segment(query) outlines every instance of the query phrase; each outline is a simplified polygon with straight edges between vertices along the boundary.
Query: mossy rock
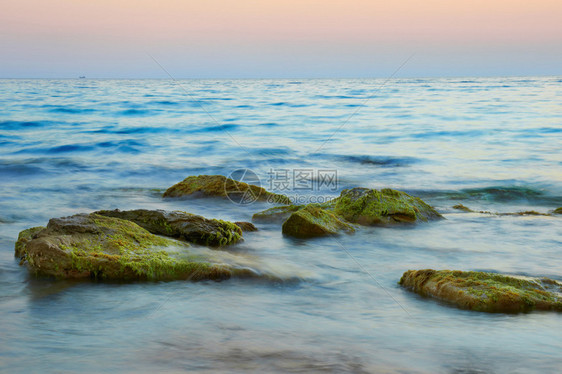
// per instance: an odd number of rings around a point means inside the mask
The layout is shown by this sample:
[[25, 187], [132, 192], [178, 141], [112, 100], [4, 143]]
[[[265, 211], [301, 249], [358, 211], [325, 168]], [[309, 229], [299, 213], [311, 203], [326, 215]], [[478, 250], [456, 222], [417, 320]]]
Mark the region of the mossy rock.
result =
[[219, 262], [211, 262], [203, 255], [190, 251], [189, 244], [154, 235], [133, 222], [126, 220], [94, 214], [79, 214], [69, 217], [51, 219], [46, 228], [34, 228], [22, 231], [16, 244], [16, 254], [33, 273], [60, 278], [92, 278], [124, 281], [133, 280], [174, 280], [178, 279], [201, 280], [211, 279], [216, 280], [228, 279], [232, 276], [248, 276], [252, 272], [245, 268], [238, 268]]
[[252, 222], [267, 223], [280, 223], [285, 221], [290, 215], [304, 207], [304, 205], [285, 205], [283, 206], [273, 207], [265, 210], [261, 212], [255, 213], [252, 217]]
[[241, 182], [219, 175], [200, 175], [198, 176], [191, 176], [176, 184], [165, 191], [163, 195], [164, 198], [173, 197], [184, 197], [188, 196], [201, 197], [229, 197], [235, 201], [247, 202], [260, 201], [265, 201], [277, 204], [290, 204], [291, 202], [287, 196], [269, 192], [261, 187]]
[[239, 221], [233, 223], [240, 228], [243, 232], [253, 232], [258, 231], [258, 229], [254, 224], [250, 222], [246, 222]]
[[24, 230], [19, 233], [17, 241], [15, 245], [15, 256], [20, 259], [23, 255], [23, 252], [26, 244], [35, 237], [36, 234], [46, 228], [44, 227], [35, 227]]
[[355, 231], [353, 227], [332, 212], [326, 210], [315, 204], [310, 204], [296, 211], [283, 223], [282, 228], [283, 234], [295, 237], [302, 238], [315, 237], [319, 236], [334, 235], [343, 232], [351, 233]]
[[466, 212], [474, 212], [473, 210], [461, 204], [457, 204], [452, 207], [453, 209], [460, 210]]
[[166, 236], [202, 245], [213, 246], [222, 246], [236, 243], [242, 240], [242, 230], [236, 224], [222, 220], [210, 219], [197, 215], [178, 211], [169, 212], [161, 210], [151, 210], [140, 209], [136, 210], [125, 211], [115, 210], [106, 210], [95, 212], [95, 214], [128, 220], [133, 222], [154, 234]]
[[425, 221], [444, 218], [437, 211], [420, 199], [403, 192], [391, 189], [384, 189], [380, 190], [363, 188], [355, 188], [347, 190], [343, 190], [340, 196], [336, 201], [334, 212], [350, 222], [365, 225], [390, 225], [406, 223], [413, 223], [417, 221]]
[[558, 214], [562, 215], [562, 207], [558, 207], [560, 208], [556, 208], [553, 212], [553, 214]]
[[534, 279], [526, 279], [492, 273], [468, 271], [469, 272], [444, 270], [439, 271], [428, 269], [424, 270], [409, 270], [404, 273], [399, 284], [421, 295], [435, 298], [455, 305], [460, 308], [485, 312], [497, 312], [510, 313], [525, 312], [533, 310], [547, 310], [562, 311], [562, 284], [548, 278]]

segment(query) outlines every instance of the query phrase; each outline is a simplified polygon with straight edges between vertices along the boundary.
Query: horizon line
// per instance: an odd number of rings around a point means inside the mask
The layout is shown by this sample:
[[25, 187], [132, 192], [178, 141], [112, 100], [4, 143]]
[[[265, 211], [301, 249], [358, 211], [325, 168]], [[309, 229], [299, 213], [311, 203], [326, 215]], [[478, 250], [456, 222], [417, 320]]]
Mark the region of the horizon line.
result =
[[[387, 76], [351, 77], [340, 76], [338, 77], [176, 77], [175, 80], [309, 80], [364, 79], [387, 79]], [[539, 77], [543, 78], [550, 77], [560, 77], [562, 74], [542, 74], [502, 75], [445, 75], [439, 76], [435, 75], [421, 76], [397, 76], [392, 79], [433, 79], [437, 78], [450, 79], [471, 78], [469, 79], [492, 78], [510, 78]], [[170, 77], [94, 77], [90, 78], [84, 75], [73, 77], [0, 77], [0, 80], [29, 80], [33, 79], [42, 80], [170, 80]]]

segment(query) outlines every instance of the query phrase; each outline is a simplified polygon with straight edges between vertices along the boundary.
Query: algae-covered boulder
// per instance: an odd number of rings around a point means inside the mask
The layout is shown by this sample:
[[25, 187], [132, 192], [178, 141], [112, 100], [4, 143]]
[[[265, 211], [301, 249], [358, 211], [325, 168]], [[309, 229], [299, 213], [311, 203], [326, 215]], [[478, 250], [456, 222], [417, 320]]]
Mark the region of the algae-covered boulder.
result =
[[[46, 228], [35, 228], [22, 231], [16, 245], [16, 254], [31, 271], [37, 274], [65, 278], [92, 278], [116, 280], [172, 280], [179, 279], [202, 280], [208, 279], [223, 280], [235, 275], [246, 276], [256, 275], [246, 268], [239, 268], [216, 261], [210, 261], [207, 255], [192, 251], [188, 244], [154, 235], [131, 221], [94, 214], [79, 214], [69, 217], [51, 219]], [[220, 252], [206, 250], [212, 253]]]
[[44, 229], [44, 227], [35, 227], [24, 230], [19, 233], [17, 241], [15, 245], [15, 255], [18, 259], [23, 257], [23, 253], [25, 246], [29, 241], [33, 239], [36, 234]]
[[293, 213], [304, 207], [304, 205], [285, 205], [283, 206], [273, 207], [260, 212], [256, 213], [252, 216], [252, 222], [269, 223], [280, 223], [286, 220]]
[[551, 310], [562, 311], [562, 284], [547, 278], [536, 279], [530, 278], [520, 278], [493, 273], [466, 271], [468, 272], [444, 270], [439, 271], [427, 269], [425, 270], [410, 270], [405, 272], [399, 282], [402, 286], [424, 296], [428, 296], [454, 304], [460, 308], [486, 312], [499, 312], [512, 313], [529, 311], [534, 309], [541, 310]]
[[420, 199], [409, 195], [403, 192], [391, 189], [385, 189], [379, 190], [364, 188], [354, 188], [347, 190], [343, 190], [340, 196], [336, 201], [334, 212], [350, 222], [365, 225], [389, 225], [403, 223], [412, 223], [418, 221], [424, 221], [443, 218], [438, 212]]
[[162, 197], [184, 197], [188, 196], [201, 197], [228, 197], [237, 202], [244, 203], [250, 203], [256, 201], [266, 201], [271, 203], [284, 204], [290, 204], [291, 202], [287, 196], [269, 192], [261, 187], [241, 182], [219, 175], [202, 175], [198, 176], [191, 176], [167, 189]]
[[169, 212], [161, 210], [151, 210], [139, 209], [130, 211], [110, 210], [97, 211], [95, 214], [128, 220], [133, 222], [154, 234], [167, 236], [198, 244], [212, 246], [220, 246], [233, 244], [242, 240], [242, 231], [240, 227], [230, 222], [214, 219], [208, 219], [198, 215], [177, 211]]
[[355, 232], [353, 227], [335, 214], [320, 207], [314, 204], [310, 204], [293, 213], [282, 225], [282, 232], [286, 235], [302, 238], [331, 235], [337, 234], [342, 231], [349, 233]]
[[556, 208], [553, 212], [553, 214], [558, 214], [562, 215], [562, 207], [558, 207], [560, 208]]
[[240, 228], [243, 232], [253, 232], [258, 231], [258, 229], [253, 223], [249, 222], [238, 221], [233, 223]]

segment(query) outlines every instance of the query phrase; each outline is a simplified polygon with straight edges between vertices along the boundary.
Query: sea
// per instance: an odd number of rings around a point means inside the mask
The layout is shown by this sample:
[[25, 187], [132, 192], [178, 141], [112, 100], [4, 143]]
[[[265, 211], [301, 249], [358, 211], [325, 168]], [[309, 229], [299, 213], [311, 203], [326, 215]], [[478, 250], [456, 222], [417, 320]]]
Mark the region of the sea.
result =
[[[288, 373], [556, 373], [562, 369], [562, 313], [490, 314], [464, 310], [413, 293], [397, 285], [402, 274], [409, 269], [473, 270], [562, 280], [562, 216], [520, 216], [468, 213], [451, 208], [460, 203], [474, 210], [503, 213], [529, 211], [548, 213], [562, 205], [562, 76], [537, 77], [348, 79], [162, 80], [34, 79], [0, 80], [0, 371], [7, 373], [153, 373], [275, 372]], [[280, 223], [256, 224], [260, 231], [244, 233], [244, 242], [220, 250], [255, 260], [255, 270], [279, 274], [277, 278], [192, 282], [120, 282], [58, 280], [33, 276], [14, 256], [14, 245], [21, 229], [46, 225], [49, 219], [104, 209], [153, 209], [178, 210], [231, 221], [251, 221], [253, 214], [272, 206], [266, 202], [200, 198], [182, 200], [161, 198], [165, 189], [189, 176], [206, 174], [251, 178], [266, 189], [285, 194], [300, 204], [325, 201], [352, 187], [395, 188], [419, 197], [437, 209], [446, 219], [404, 227], [359, 227], [353, 235], [298, 240], [281, 234]]]

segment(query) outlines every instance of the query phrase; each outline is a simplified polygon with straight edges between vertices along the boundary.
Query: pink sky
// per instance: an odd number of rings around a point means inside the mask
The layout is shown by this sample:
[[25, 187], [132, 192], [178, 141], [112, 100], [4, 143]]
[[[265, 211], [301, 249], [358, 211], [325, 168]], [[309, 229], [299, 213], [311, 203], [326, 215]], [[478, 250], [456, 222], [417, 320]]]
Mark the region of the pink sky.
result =
[[0, 0], [0, 47], [3, 53], [0, 76], [74, 76], [79, 73], [94, 76], [162, 76], [146, 56], [148, 51], [181, 77], [266, 76], [384, 76], [415, 51], [416, 58], [404, 73], [410, 75], [475, 75], [559, 74], [562, 63], [562, 0], [521, 1], [517, 0], [397, 1], [243, 0], [210, 0], [190, 1], [168, 0], [91, 1], [77, 0]]

